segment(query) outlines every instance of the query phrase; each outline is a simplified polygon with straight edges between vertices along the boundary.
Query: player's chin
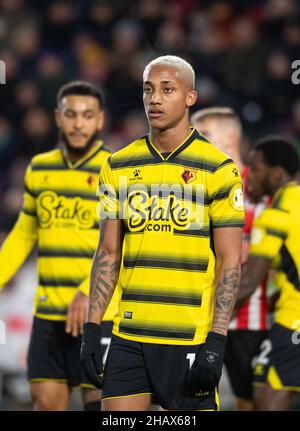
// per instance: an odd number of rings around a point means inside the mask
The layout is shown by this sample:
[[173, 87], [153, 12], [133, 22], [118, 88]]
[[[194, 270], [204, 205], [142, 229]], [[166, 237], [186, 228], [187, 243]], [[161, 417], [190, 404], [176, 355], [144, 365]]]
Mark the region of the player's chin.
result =
[[170, 122], [165, 119], [157, 118], [148, 118], [149, 124], [153, 129], [164, 130], [168, 129], [170, 126]]
[[86, 139], [80, 140], [73, 140], [73, 139], [68, 141], [69, 145], [69, 147], [74, 149], [75, 150], [83, 150], [88, 146], [88, 142], [90, 142]]

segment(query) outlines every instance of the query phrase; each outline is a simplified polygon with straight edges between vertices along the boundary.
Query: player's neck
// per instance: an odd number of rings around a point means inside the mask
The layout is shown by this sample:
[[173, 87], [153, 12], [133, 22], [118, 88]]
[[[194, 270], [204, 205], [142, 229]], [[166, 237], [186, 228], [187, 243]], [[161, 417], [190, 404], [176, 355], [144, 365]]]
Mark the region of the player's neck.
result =
[[242, 161], [239, 151], [232, 151], [231, 156], [232, 160], [234, 161], [238, 168], [241, 173], [242, 173], [245, 168], [245, 166], [243, 162]]
[[276, 185], [275, 184], [273, 188], [271, 191], [271, 195], [274, 196], [278, 191], [284, 187], [289, 183], [297, 180], [296, 179], [296, 178], [292, 176], [288, 175], [283, 175], [280, 180]]
[[180, 127], [176, 126], [174, 128], [170, 128], [166, 130], [162, 130], [150, 128], [150, 137], [153, 144], [160, 153], [166, 152], [171, 153], [182, 144], [191, 132], [188, 122], [184, 125], [180, 125]]

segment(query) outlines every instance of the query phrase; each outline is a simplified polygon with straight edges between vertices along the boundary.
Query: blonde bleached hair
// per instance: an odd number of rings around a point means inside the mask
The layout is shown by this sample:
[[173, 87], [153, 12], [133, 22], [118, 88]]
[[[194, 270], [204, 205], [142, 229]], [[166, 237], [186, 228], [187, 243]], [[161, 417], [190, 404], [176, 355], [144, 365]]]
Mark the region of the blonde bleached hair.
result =
[[143, 75], [143, 79], [145, 82], [145, 76], [149, 69], [153, 66], [165, 66], [177, 70], [182, 76], [188, 86], [194, 91], [195, 85], [195, 73], [193, 68], [187, 61], [180, 57], [172, 55], [161, 56], [156, 58], [146, 65]]

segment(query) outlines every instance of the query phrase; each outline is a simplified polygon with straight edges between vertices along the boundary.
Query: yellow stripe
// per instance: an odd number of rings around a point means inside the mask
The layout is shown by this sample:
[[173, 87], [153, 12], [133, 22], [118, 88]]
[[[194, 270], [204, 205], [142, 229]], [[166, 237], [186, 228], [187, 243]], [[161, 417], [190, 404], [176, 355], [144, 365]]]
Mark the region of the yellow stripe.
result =
[[153, 395], [153, 393], [138, 393], [136, 394], [126, 395], [122, 396], [108, 397], [103, 397], [102, 400], [118, 399], [121, 398], [127, 398], [135, 396], [146, 395]]
[[66, 383], [68, 382], [67, 379], [63, 379], [47, 378], [32, 378], [34, 379], [29, 379], [29, 382], [36, 383], [51, 381], [54, 381], [60, 383]]
[[300, 387], [294, 386], [287, 386], [283, 385], [277, 372], [274, 366], [270, 367], [267, 378], [268, 383], [269, 383], [274, 390], [283, 390], [300, 392]]
[[83, 383], [79, 385], [81, 387], [79, 388], [89, 389], [93, 389], [98, 391], [98, 389], [94, 386], [90, 384]]

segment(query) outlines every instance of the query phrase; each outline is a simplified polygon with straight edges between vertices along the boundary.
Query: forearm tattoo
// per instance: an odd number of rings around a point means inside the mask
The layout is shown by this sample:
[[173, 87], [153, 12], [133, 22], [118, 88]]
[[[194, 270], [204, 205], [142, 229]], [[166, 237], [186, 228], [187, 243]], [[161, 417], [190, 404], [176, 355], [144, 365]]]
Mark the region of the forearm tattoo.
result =
[[97, 250], [94, 257], [91, 270], [91, 277], [89, 297], [89, 303], [88, 320], [100, 320], [105, 312], [113, 293], [118, 276], [120, 263], [119, 259], [117, 260], [112, 259], [106, 251], [100, 246]]
[[238, 291], [239, 284], [240, 278], [240, 266], [231, 268], [227, 268], [222, 271], [218, 282], [216, 287], [215, 298], [215, 306], [213, 324], [212, 330], [226, 335], [231, 316], [233, 311]]

